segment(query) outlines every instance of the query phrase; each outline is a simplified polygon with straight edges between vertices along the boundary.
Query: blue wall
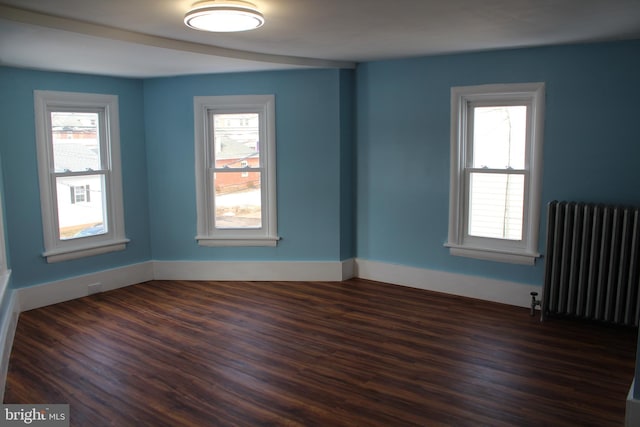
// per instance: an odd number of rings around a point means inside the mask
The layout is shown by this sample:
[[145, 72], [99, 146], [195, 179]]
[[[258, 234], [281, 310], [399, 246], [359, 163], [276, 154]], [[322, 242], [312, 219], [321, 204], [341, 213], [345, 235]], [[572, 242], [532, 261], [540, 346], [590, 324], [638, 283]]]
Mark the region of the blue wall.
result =
[[[59, 279], [135, 263], [150, 259], [146, 170], [146, 156], [143, 120], [143, 86], [141, 81], [69, 74], [42, 72], [0, 67], [0, 156], [3, 162], [4, 186], [8, 249], [12, 272], [12, 287], [18, 287], [53, 281]], [[126, 234], [131, 241], [125, 251], [48, 265], [42, 255], [44, 249], [41, 216], [36, 150], [33, 90], [47, 90], [114, 94], [119, 96], [121, 150], [124, 190], [125, 224]]]
[[[448, 222], [450, 86], [516, 82], [545, 82], [547, 95], [544, 157], [543, 200], [564, 199], [640, 204], [640, 194], [635, 187], [640, 180], [640, 144], [635, 124], [640, 115], [640, 82], [640, 41], [501, 51], [366, 63], [353, 70], [308, 70], [193, 76], [139, 80], [34, 71], [0, 67], [0, 156], [3, 168], [9, 250], [14, 287], [26, 286], [149, 260], [341, 260], [353, 257], [540, 285], [544, 263], [531, 267], [452, 257], [444, 247]], [[126, 231], [131, 243], [125, 251], [54, 264], [44, 262], [37, 172], [33, 104], [34, 89], [117, 94], [120, 98], [120, 110]], [[279, 233], [283, 239], [276, 248], [211, 248], [198, 246], [194, 238], [196, 233], [193, 121], [193, 95], [276, 94], [278, 206]]]
[[[341, 159], [344, 145], [352, 142], [342, 136], [341, 91], [342, 70], [306, 70], [295, 71], [212, 75], [151, 79], [144, 82], [151, 237], [154, 260], [337, 260], [355, 255], [350, 251], [342, 252], [341, 222], [345, 216], [353, 218], [352, 212], [341, 205], [342, 181]], [[193, 96], [238, 95], [243, 94], [274, 94], [276, 101], [276, 139], [278, 232], [282, 239], [276, 247], [242, 247], [238, 248], [202, 247], [196, 243], [196, 206], [194, 160], [194, 125]]]
[[[0, 67], [0, 154], [4, 160], [5, 192], [7, 200], [6, 217], [13, 286], [22, 287], [149, 260], [340, 260], [354, 257], [352, 161], [353, 141], [353, 71], [312, 70], [196, 76], [141, 80], [34, 71]], [[126, 233], [131, 240], [126, 251], [52, 264], [42, 259], [43, 243], [38, 182], [33, 101], [33, 91], [37, 89], [115, 94], [119, 96]], [[231, 94], [276, 94], [277, 177], [279, 233], [282, 239], [276, 248], [219, 248], [199, 247], [196, 242], [193, 96]]]
[[[555, 199], [621, 203], [640, 205], [640, 142], [637, 125], [640, 115], [640, 41], [629, 42], [513, 50], [368, 63], [358, 67], [357, 76], [357, 256], [361, 258], [533, 284], [542, 284], [543, 261], [532, 267], [453, 257], [443, 245], [447, 238], [449, 193], [450, 105], [450, 90], [452, 86], [521, 82], [546, 82], [546, 112], [544, 140], [543, 204]], [[544, 251], [544, 223], [541, 228], [540, 250]]]
[[341, 149], [340, 153], [341, 195], [340, 199], [341, 217], [341, 227], [340, 231], [341, 245], [341, 260], [356, 257], [355, 247], [356, 243], [355, 213], [356, 195], [355, 190], [355, 128], [354, 123], [356, 111], [355, 106], [355, 73], [342, 70], [340, 78], [340, 129]]

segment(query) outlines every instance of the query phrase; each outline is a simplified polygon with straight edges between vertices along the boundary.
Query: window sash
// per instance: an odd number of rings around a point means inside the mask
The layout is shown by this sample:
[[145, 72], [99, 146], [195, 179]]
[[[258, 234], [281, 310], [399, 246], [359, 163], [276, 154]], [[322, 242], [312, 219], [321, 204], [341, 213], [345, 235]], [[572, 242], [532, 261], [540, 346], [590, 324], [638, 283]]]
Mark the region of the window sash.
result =
[[[70, 230], [85, 224], [87, 228], [101, 223], [105, 231], [99, 234], [105, 234], [109, 228], [108, 214], [109, 210], [109, 184], [108, 173], [93, 173], [89, 175], [70, 175], [66, 174], [56, 178], [52, 183], [52, 191], [56, 202], [54, 207], [56, 222], [56, 238], [66, 242], [74, 239], [92, 237], [87, 234], [76, 236], [69, 234]], [[90, 183], [73, 186], [73, 182], [65, 182], [65, 178], [75, 178], [79, 176], [89, 178]], [[68, 206], [65, 202], [70, 196], [72, 205], [78, 204], [83, 208], [82, 216], [78, 215], [77, 207]], [[60, 195], [60, 186], [70, 185], [68, 193], [66, 187]], [[91, 196], [90, 191], [96, 192], [99, 197]], [[81, 194], [82, 199], [78, 200]]]
[[[461, 171], [463, 177], [462, 182], [464, 198], [463, 211], [463, 235], [462, 242], [468, 244], [497, 246], [515, 249], [523, 249], [526, 245], [526, 234], [525, 229], [528, 219], [528, 200], [527, 196], [529, 184], [531, 133], [530, 129], [532, 109], [530, 99], [525, 102], [520, 99], [494, 99], [490, 100], [478, 99], [466, 102], [463, 110], [466, 118], [466, 131], [464, 167]], [[522, 233], [522, 238], [517, 240], [496, 237], [480, 236], [470, 234], [471, 198], [471, 178], [472, 174], [524, 175], [524, 197], [522, 203], [523, 212], [521, 225]], [[524, 162], [524, 168], [520, 169], [510, 168], [506, 166], [503, 168], [473, 167], [475, 146], [475, 109], [479, 107], [501, 107], [504, 106], [523, 106], [527, 107], [526, 120]], [[484, 240], [490, 239], [491, 244]]]
[[[55, 173], [55, 163], [53, 129], [51, 118], [51, 113], [93, 113], [98, 115], [98, 132], [97, 137], [99, 152], [99, 160], [100, 166], [97, 170], [106, 170], [110, 169], [110, 152], [109, 147], [111, 144], [110, 137], [110, 133], [108, 129], [109, 123], [107, 116], [107, 107], [95, 108], [97, 107], [69, 106], [49, 105], [46, 109], [46, 127], [48, 132], [49, 156], [49, 166], [52, 173]], [[67, 173], [81, 173], [85, 171], [70, 171]]]
[[[504, 247], [521, 248], [526, 244], [525, 226], [528, 220], [528, 191], [529, 171], [521, 170], [488, 169], [480, 168], [467, 168], [464, 172], [464, 193], [465, 197], [464, 218], [464, 235], [463, 242], [479, 244], [485, 239], [491, 239], [497, 241], [503, 241], [499, 244]], [[520, 239], [514, 239], [474, 235], [470, 233], [472, 189], [471, 178], [473, 174], [480, 174], [506, 176], [523, 176], [523, 182], [522, 218], [521, 225], [522, 234]]]
[[238, 232], [253, 230], [264, 230], [267, 207], [267, 197], [266, 190], [263, 184], [265, 168], [251, 168], [249, 172], [259, 174], [258, 180], [260, 183], [260, 226], [256, 227], [222, 227], [218, 225], [217, 212], [219, 207], [215, 204], [217, 199], [216, 186], [217, 174], [240, 174], [244, 173], [244, 169], [225, 169], [215, 168], [211, 169], [209, 174], [211, 185], [209, 190], [212, 207], [210, 214], [209, 221], [217, 232], [232, 232], [231, 230], [240, 231]]
[[[208, 142], [210, 145], [210, 175], [211, 179], [207, 182], [213, 183], [209, 189], [209, 199], [212, 207], [209, 217], [210, 230], [215, 234], [244, 233], [251, 233], [252, 231], [263, 230], [264, 226], [264, 219], [266, 215], [267, 202], [266, 197], [266, 188], [260, 185], [260, 211], [261, 225], [258, 227], [223, 227], [219, 226], [216, 213], [218, 209], [216, 205], [217, 196], [216, 191], [218, 174], [237, 174], [249, 171], [259, 173], [262, 179], [265, 170], [264, 161], [262, 153], [266, 153], [265, 140], [264, 116], [261, 110], [250, 108], [226, 108], [224, 109], [215, 109], [209, 110], [208, 118], [211, 125], [212, 133]], [[216, 159], [215, 140], [216, 134], [215, 117], [218, 115], [231, 115], [234, 114], [256, 114], [258, 117], [258, 148], [257, 146], [258, 167], [241, 167], [240, 161], [224, 167], [216, 167], [217, 157]]]
[[[473, 167], [474, 144], [475, 146], [474, 134], [475, 116], [474, 112], [476, 107], [503, 107], [524, 106], [527, 108], [526, 119], [526, 128], [524, 154], [524, 165], [523, 170], [530, 170], [531, 165], [530, 160], [530, 156], [532, 139], [532, 117], [534, 110], [531, 100], [511, 99], [505, 99], [504, 101], [492, 100], [481, 100], [467, 101], [463, 114], [463, 124], [466, 128], [465, 142], [466, 150], [463, 163], [467, 169]], [[506, 167], [503, 169], [489, 168], [495, 170], [513, 170]]]
[[[105, 108], [85, 107], [80, 106], [74, 107], [62, 107], [53, 105], [47, 108], [47, 116], [48, 120], [47, 124], [50, 137], [48, 142], [51, 177], [51, 189], [52, 197], [55, 202], [53, 205], [54, 221], [56, 232], [56, 238], [60, 247], [73, 244], [79, 237], [75, 237], [63, 238], [60, 231], [62, 226], [58, 202], [59, 198], [58, 189], [58, 184], [59, 178], [78, 177], [101, 176], [104, 183], [105, 198], [103, 197], [102, 216], [106, 232], [95, 236], [86, 236], [82, 238], [97, 237], [102, 239], [103, 234], [109, 236], [109, 213], [112, 209], [110, 181], [109, 158], [109, 147], [111, 143], [106, 130], [106, 115]], [[95, 113], [98, 117], [98, 123], [97, 144], [99, 152], [99, 160], [100, 168], [96, 170], [89, 168], [83, 171], [71, 171], [57, 172], [55, 169], [55, 162], [53, 128], [51, 120], [52, 113], [58, 112], [77, 113]], [[86, 195], [84, 199], [81, 203], [87, 202]], [[75, 199], [72, 204], [79, 203]]]

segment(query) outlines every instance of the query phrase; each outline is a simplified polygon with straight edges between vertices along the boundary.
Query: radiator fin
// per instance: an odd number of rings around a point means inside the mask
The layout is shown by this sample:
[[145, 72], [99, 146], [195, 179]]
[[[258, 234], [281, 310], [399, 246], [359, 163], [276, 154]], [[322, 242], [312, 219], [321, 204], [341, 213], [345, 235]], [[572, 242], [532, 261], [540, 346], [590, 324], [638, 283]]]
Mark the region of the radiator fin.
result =
[[640, 317], [640, 216], [638, 208], [573, 202], [561, 202], [555, 201], [548, 204], [546, 256], [542, 308], [543, 317], [551, 314], [571, 316], [619, 324], [638, 326]]

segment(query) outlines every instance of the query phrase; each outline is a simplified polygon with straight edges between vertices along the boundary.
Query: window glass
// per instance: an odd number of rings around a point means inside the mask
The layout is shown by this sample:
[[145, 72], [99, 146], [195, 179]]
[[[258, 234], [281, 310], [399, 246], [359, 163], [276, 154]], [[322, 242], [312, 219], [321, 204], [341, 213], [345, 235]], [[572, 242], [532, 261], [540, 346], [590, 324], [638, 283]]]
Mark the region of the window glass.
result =
[[[214, 132], [214, 149], [215, 165], [214, 181], [215, 195], [214, 201], [215, 211], [215, 229], [235, 229], [258, 228], [262, 227], [261, 184], [260, 156], [259, 149], [259, 113], [244, 113], [242, 114], [213, 114]], [[254, 167], [255, 171], [248, 172]], [[236, 172], [241, 168], [243, 172]]]
[[474, 236], [514, 240], [522, 240], [523, 213], [524, 199], [524, 175], [488, 173], [471, 173], [469, 203], [469, 215], [468, 234]]
[[[101, 169], [100, 140], [101, 113], [93, 112], [70, 111], [52, 111], [50, 115], [51, 119], [51, 137], [56, 178], [58, 226], [60, 240], [68, 240], [106, 233], [105, 208], [101, 195], [105, 192], [105, 176]], [[98, 174], [87, 174], [94, 171]], [[98, 193], [92, 195], [91, 191]]]
[[474, 107], [473, 112], [473, 153], [472, 167], [479, 168], [505, 169], [509, 168], [523, 169], [525, 164], [526, 140], [526, 128], [527, 106], [486, 106], [484, 107]]
[[216, 168], [243, 168], [243, 162], [250, 162], [249, 166], [254, 167], [260, 167], [259, 146], [259, 115], [253, 113], [249, 114], [214, 114], [214, 138], [215, 150], [214, 152]]
[[215, 227], [219, 229], [235, 229], [258, 228], [262, 228], [262, 210], [260, 176], [260, 172], [251, 172], [245, 178], [242, 172], [216, 172], [214, 179], [215, 191]]
[[101, 169], [100, 160], [99, 131], [99, 115], [95, 113], [71, 112], [51, 112], [51, 126], [54, 161], [54, 168], [56, 172], [71, 172]]
[[[471, 157], [472, 170], [469, 175], [468, 207], [468, 235], [472, 236], [513, 240], [522, 240], [524, 199], [524, 175], [510, 173], [523, 171], [526, 163], [527, 117], [527, 105], [491, 106], [473, 106], [470, 113], [473, 124], [473, 137], [469, 142], [473, 153]], [[496, 173], [495, 170], [505, 170], [504, 174]]]
[[106, 212], [102, 195], [104, 193], [105, 179], [104, 175], [84, 175], [80, 176], [56, 176], [58, 221], [60, 239], [66, 240], [106, 233]]

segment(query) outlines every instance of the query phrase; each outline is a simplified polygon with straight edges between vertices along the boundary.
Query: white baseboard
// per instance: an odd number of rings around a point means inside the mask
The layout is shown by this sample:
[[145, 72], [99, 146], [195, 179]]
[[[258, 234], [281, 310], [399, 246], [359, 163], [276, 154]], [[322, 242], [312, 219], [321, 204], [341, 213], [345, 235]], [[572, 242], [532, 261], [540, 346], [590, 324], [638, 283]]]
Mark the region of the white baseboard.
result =
[[140, 263], [60, 280], [17, 289], [20, 303], [20, 311], [25, 311], [61, 302], [83, 297], [93, 293], [111, 290], [147, 281], [153, 279], [153, 266], [151, 262]]
[[217, 280], [240, 281], [341, 281], [353, 277], [353, 259], [342, 261], [153, 261], [154, 280]]
[[541, 291], [539, 286], [419, 268], [360, 259], [351, 259], [342, 261], [151, 261], [17, 289], [20, 303], [19, 310], [24, 311], [86, 296], [91, 293], [110, 290], [154, 279], [162, 280], [289, 281], [340, 281], [355, 277], [383, 282], [524, 307], [530, 307], [530, 291]]
[[3, 313], [0, 323], [0, 402], [4, 402], [4, 396], [10, 356], [13, 342], [18, 321], [19, 311], [19, 304], [17, 292], [13, 290], [5, 293], [4, 296], [6, 303], [2, 298], [3, 306], [7, 309]]
[[634, 399], [633, 395], [634, 393], [635, 379], [631, 385], [628, 396], [627, 396], [625, 416], [625, 427], [635, 427], [640, 426], [640, 400]]
[[283, 262], [267, 261], [263, 262], [225, 261], [151, 261], [74, 277], [17, 289], [20, 302], [19, 311], [25, 311], [86, 296], [92, 293], [106, 291], [154, 279], [161, 280], [242, 280], [323, 281], [340, 281], [353, 277], [353, 265], [354, 261], [351, 259], [343, 261], [303, 261]]
[[530, 285], [507, 281], [420, 268], [360, 259], [356, 259], [355, 266], [355, 277], [440, 292], [489, 301], [530, 308], [531, 302], [530, 291], [541, 292], [541, 286]]

